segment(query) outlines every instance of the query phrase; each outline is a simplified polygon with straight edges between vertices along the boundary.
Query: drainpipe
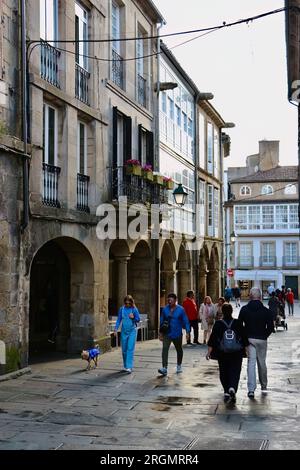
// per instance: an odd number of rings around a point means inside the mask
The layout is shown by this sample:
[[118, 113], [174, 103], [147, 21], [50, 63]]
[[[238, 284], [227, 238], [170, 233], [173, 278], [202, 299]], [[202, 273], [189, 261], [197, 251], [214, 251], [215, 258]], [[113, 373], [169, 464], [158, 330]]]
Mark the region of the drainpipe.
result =
[[[195, 170], [194, 174], [195, 178], [194, 185], [195, 183], [195, 221], [196, 225], [195, 229], [196, 233], [196, 242], [198, 245], [198, 232], [199, 226], [198, 222], [199, 214], [198, 208], [199, 200], [199, 188], [198, 167], [200, 166], [199, 155], [199, 134], [198, 103], [200, 96], [199, 90], [195, 96], [194, 109], [194, 130], [195, 128], [194, 137], [194, 160]], [[197, 249], [193, 251], [195, 258], [196, 256], [195, 269], [195, 286], [196, 298], [197, 304], [200, 304], [199, 291], [199, 262], [200, 252], [197, 246]]]
[[26, 48], [26, 11], [25, 0], [21, 0], [20, 11], [21, 9], [21, 64], [22, 98], [22, 137], [24, 144], [23, 169], [23, 220], [21, 226], [21, 232], [23, 233], [28, 225], [29, 217], [29, 170], [27, 154], [28, 129], [27, 118], [27, 108], [28, 104], [27, 99], [27, 71]]

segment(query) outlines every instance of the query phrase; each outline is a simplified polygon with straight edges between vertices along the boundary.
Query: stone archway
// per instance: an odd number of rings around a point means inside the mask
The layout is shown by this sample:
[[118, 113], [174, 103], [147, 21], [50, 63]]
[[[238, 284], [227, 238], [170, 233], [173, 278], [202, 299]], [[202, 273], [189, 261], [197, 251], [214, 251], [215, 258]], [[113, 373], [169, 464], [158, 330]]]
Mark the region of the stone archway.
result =
[[206, 245], [204, 245], [200, 251], [199, 264], [199, 287], [198, 285], [199, 293], [199, 300], [198, 298], [199, 304], [203, 302], [205, 297], [207, 294], [207, 276], [208, 270], [209, 256], [208, 249]]
[[147, 314], [149, 321], [149, 329], [154, 331], [157, 325], [156, 318], [155, 289], [156, 291], [154, 265], [149, 246], [145, 241], [139, 241], [128, 263], [128, 293], [132, 295], [141, 314]]
[[108, 308], [110, 316], [116, 316], [120, 307], [123, 305], [123, 299], [128, 293], [128, 275], [127, 271], [130, 258], [130, 253], [129, 248], [125, 240], [118, 240], [113, 241], [110, 247], [109, 254], [109, 304]]
[[174, 246], [172, 241], [166, 240], [163, 246], [161, 257], [160, 283], [160, 306], [162, 307], [166, 305], [167, 301], [167, 294], [175, 291], [175, 268], [176, 254]]
[[181, 244], [178, 257], [177, 264], [177, 287], [178, 301], [181, 305], [186, 295], [187, 291], [191, 289], [191, 260], [190, 253], [184, 245], [185, 244]]
[[209, 261], [208, 267], [207, 282], [207, 294], [212, 298], [213, 302], [216, 302], [220, 295], [220, 274], [219, 257], [217, 247], [214, 245], [212, 248], [211, 255]]
[[78, 352], [84, 347], [93, 346], [94, 330], [94, 267], [91, 255], [81, 242], [69, 237], [61, 237], [56, 239], [49, 241], [39, 249], [32, 260], [30, 272], [29, 334], [29, 355], [38, 354], [45, 351]]

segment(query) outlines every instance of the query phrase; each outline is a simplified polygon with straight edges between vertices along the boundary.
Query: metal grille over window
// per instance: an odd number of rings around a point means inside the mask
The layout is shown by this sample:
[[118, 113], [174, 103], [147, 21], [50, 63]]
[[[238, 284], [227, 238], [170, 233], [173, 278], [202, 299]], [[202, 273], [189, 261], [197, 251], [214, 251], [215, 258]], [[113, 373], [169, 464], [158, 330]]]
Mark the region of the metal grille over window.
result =
[[90, 212], [88, 202], [88, 189], [90, 177], [86, 175], [81, 174], [77, 174], [77, 209], [81, 211], [87, 212], [89, 213]]
[[121, 88], [123, 88], [123, 82], [124, 84], [123, 78], [124, 74], [123, 73], [123, 68], [124, 64], [123, 59], [115, 50], [112, 50], [112, 78], [113, 82]]
[[43, 164], [43, 204], [54, 207], [60, 207], [60, 203], [58, 199], [58, 180], [61, 169], [58, 167], [44, 163]]
[[41, 77], [56, 87], [60, 88], [59, 77], [59, 58], [61, 53], [57, 49], [46, 42], [41, 42]]
[[75, 64], [75, 95], [78, 99], [87, 104], [89, 104], [88, 86], [88, 82], [90, 75], [91, 74], [77, 64]]
[[144, 78], [140, 75], [138, 75], [138, 101], [142, 106], [146, 107], [146, 79]]

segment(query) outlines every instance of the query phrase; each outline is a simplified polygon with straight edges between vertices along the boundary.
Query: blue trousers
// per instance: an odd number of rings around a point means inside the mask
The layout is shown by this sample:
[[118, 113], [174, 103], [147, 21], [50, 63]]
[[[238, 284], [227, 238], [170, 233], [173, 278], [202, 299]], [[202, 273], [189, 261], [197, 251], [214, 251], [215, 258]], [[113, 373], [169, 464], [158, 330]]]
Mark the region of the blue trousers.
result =
[[121, 341], [123, 360], [124, 368], [128, 368], [131, 369], [133, 368], [134, 356], [134, 352], [137, 335], [137, 332], [136, 327], [129, 332], [127, 332], [123, 330], [121, 330]]

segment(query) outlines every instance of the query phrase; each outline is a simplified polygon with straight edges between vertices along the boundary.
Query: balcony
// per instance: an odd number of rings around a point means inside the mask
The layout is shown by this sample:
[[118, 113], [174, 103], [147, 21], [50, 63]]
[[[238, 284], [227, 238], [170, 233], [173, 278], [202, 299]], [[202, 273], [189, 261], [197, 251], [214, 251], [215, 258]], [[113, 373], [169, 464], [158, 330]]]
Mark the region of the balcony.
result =
[[254, 265], [254, 257], [252, 256], [242, 256], [236, 258], [236, 269], [252, 269]]
[[59, 88], [60, 88], [59, 77], [59, 60], [61, 53], [57, 49], [46, 42], [41, 42], [41, 77], [47, 81], [51, 84]]
[[89, 213], [90, 211], [88, 203], [88, 190], [90, 177], [86, 175], [81, 174], [77, 174], [77, 210]]
[[60, 207], [60, 203], [58, 199], [58, 180], [61, 169], [58, 167], [44, 163], [43, 164], [43, 204], [54, 207]]
[[262, 268], [275, 268], [277, 264], [276, 261], [276, 256], [260, 256], [259, 259], [259, 266]]
[[83, 102], [87, 104], [89, 104], [88, 83], [90, 75], [91, 74], [76, 63], [75, 66], [75, 94], [76, 98]]
[[126, 196], [129, 203], [156, 204], [168, 204], [168, 190], [163, 186], [138, 176], [126, 173], [126, 167], [119, 167], [112, 169], [112, 197], [115, 201], [121, 197]]
[[123, 89], [124, 85], [124, 64], [123, 59], [113, 48], [112, 53], [112, 81], [118, 86]]
[[144, 107], [146, 107], [146, 79], [140, 75], [138, 73], [137, 78], [137, 93], [138, 103], [142, 105]]
[[289, 256], [284, 256], [282, 259], [282, 267], [286, 269], [300, 269], [300, 257], [298, 256], [293, 257]]

